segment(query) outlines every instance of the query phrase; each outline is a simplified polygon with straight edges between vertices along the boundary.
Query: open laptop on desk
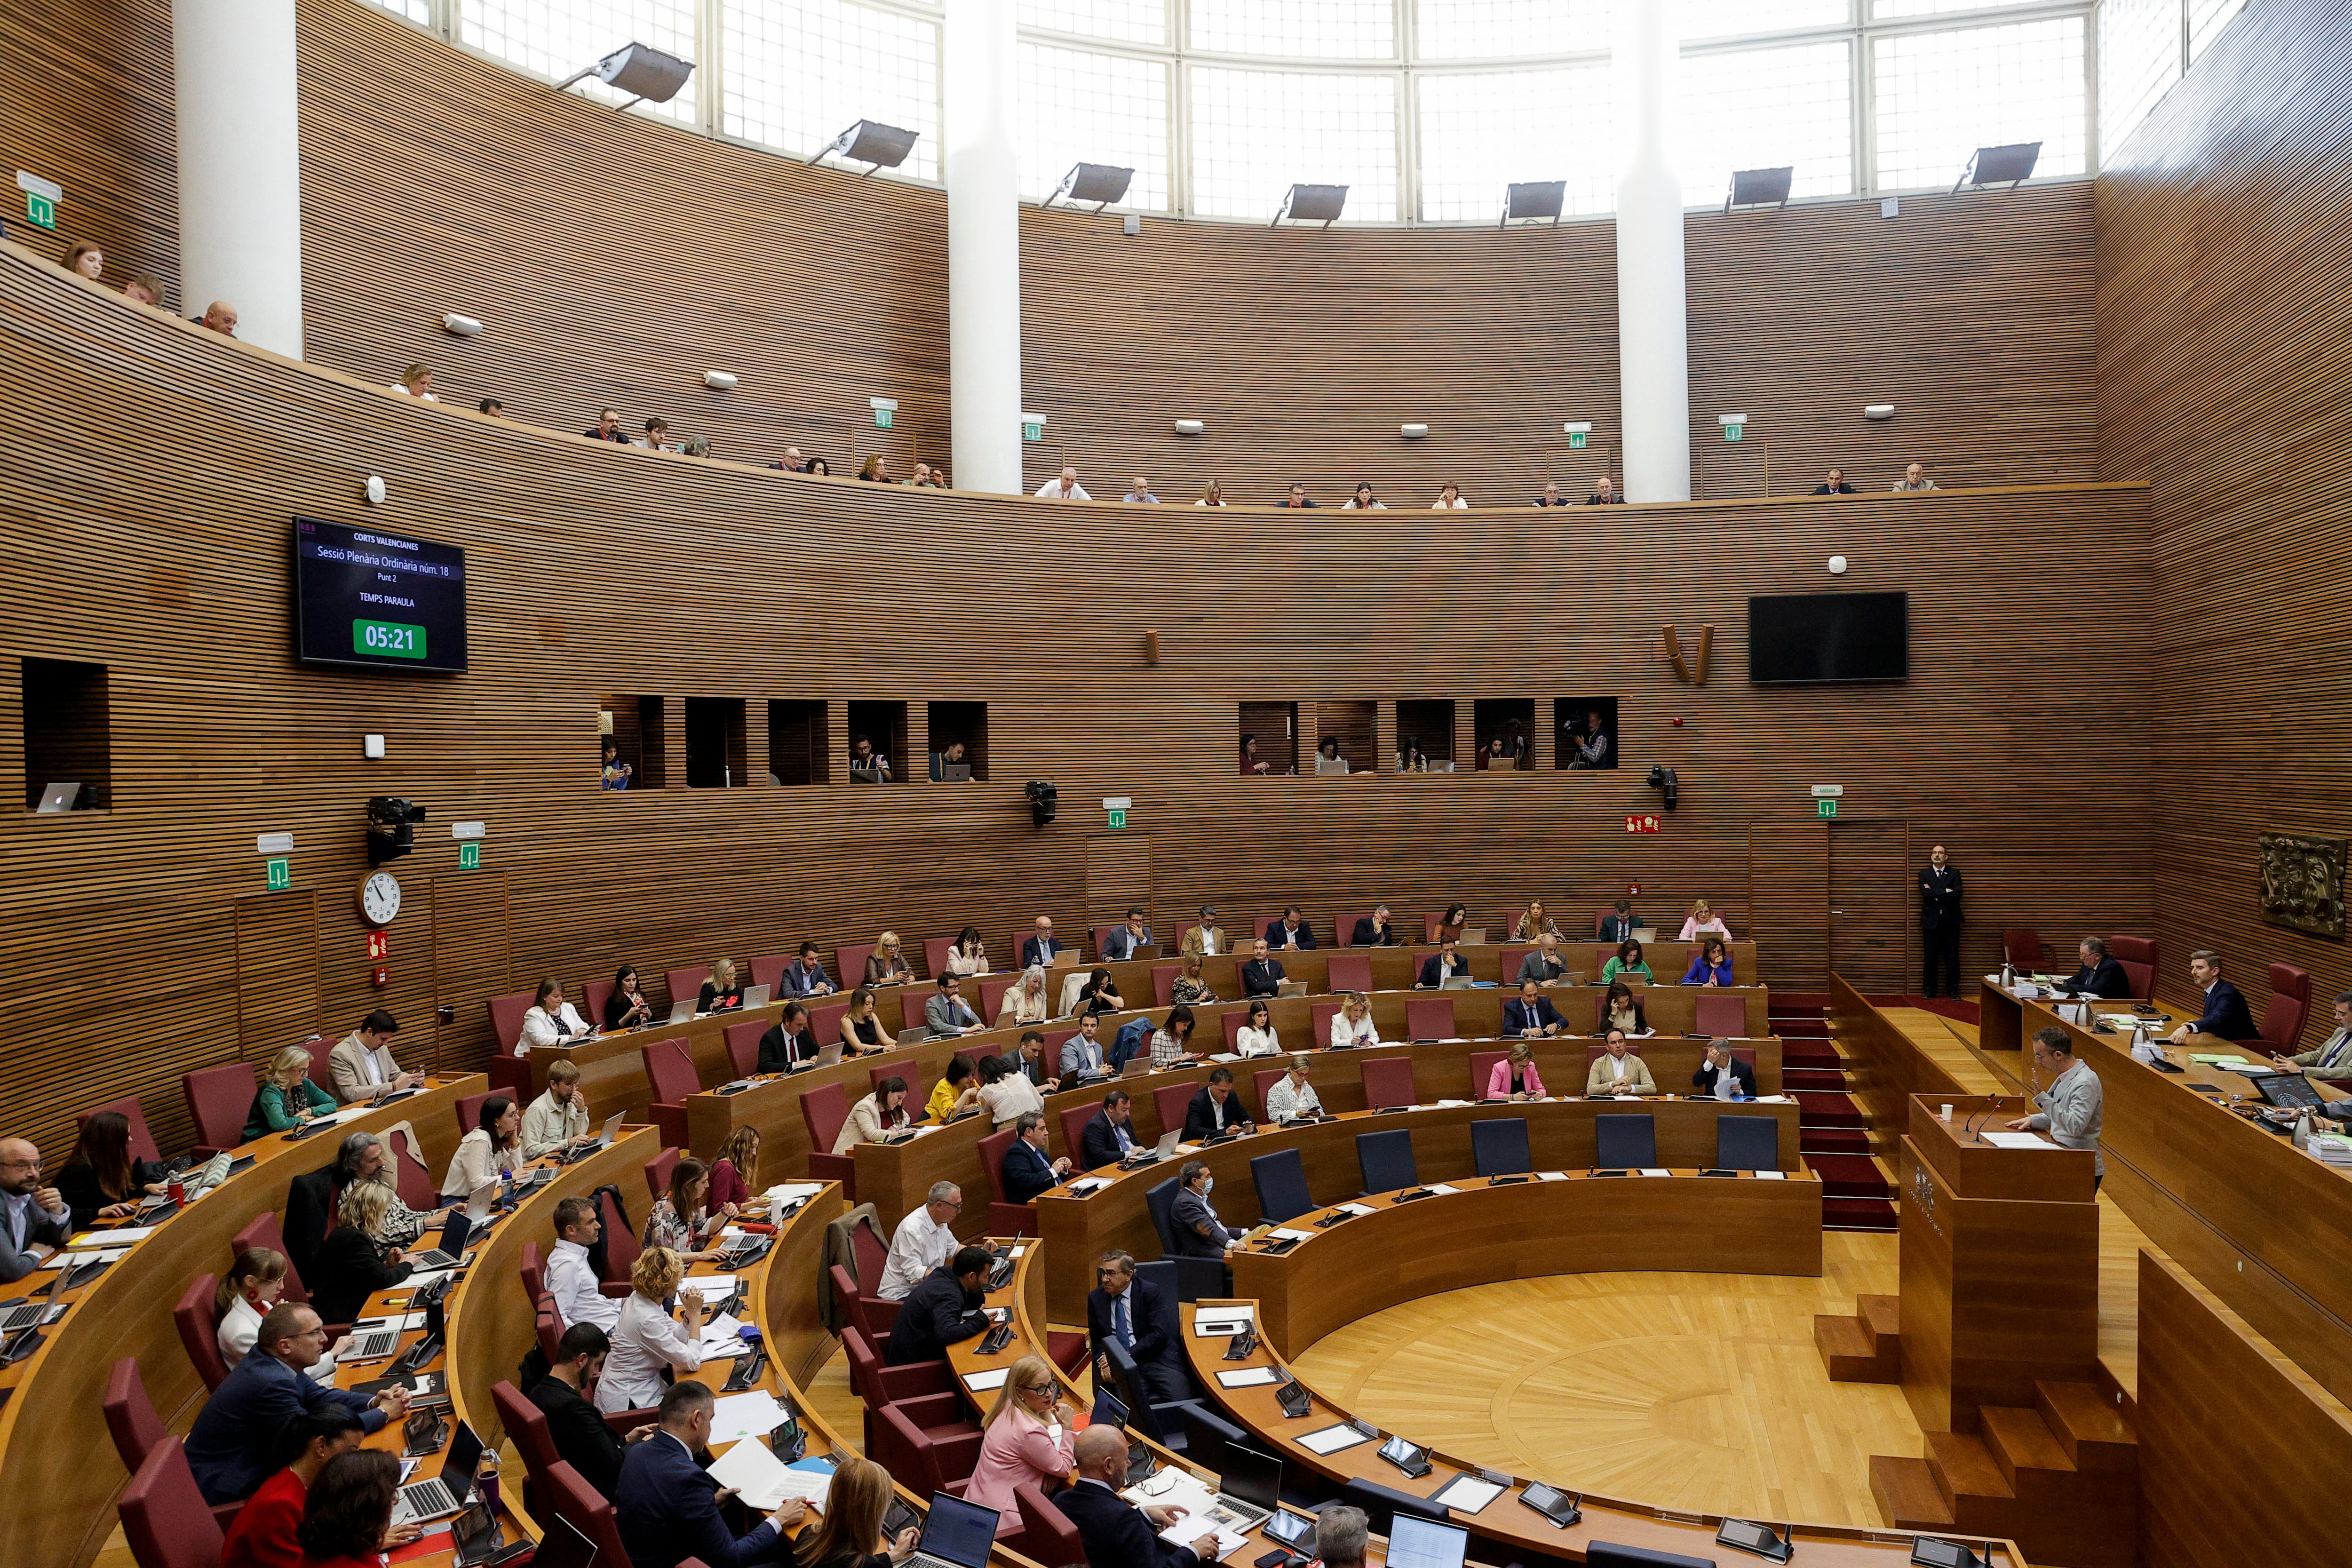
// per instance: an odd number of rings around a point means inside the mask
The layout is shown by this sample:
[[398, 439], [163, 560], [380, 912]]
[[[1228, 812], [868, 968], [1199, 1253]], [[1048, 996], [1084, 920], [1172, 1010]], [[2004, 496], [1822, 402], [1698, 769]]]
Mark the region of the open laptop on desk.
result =
[[746, 1012], [767, 1005], [771, 1000], [772, 986], [764, 984], [756, 984], [745, 989], [742, 998], [742, 1009]]
[[439, 1476], [399, 1489], [389, 1522], [395, 1526], [411, 1522], [424, 1523], [462, 1511], [472, 1495], [476, 1470], [484, 1445], [467, 1422], [457, 1421]]
[[1472, 928], [1465, 927], [1461, 932], [1458, 941], [1463, 945], [1484, 945], [1487, 940], [1487, 928]]
[[625, 1121], [626, 1110], [614, 1113], [604, 1125], [596, 1140], [567, 1152], [560, 1157], [560, 1163], [569, 1164], [585, 1159], [612, 1146], [616, 1140]]
[[933, 1494], [915, 1553], [906, 1560], [907, 1568], [984, 1568], [1000, 1520], [999, 1510], [975, 1505], [944, 1491]]
[[1205, 1521], [1243, 1534], [1266, 1522], [1278, 1509], [1282, 1468], [1281, 1460], [1237, 1444], [1227, 1445], [1215, 1506]]
[[471, 1199], [468, 1205], [452, 1209], [436, 1245], [422, 1251], [407, 1254], [404, 1260], [416, 1271], [452, 1268], [461, 1260], [474, 1223], [470, 1215]]
[[1155, 1144], [1147, 1148], [1139, 1144], [1120, 1163], [1121, 1170], [1132, 1170], [1171, 1158], [1181, 1138], [1182, 1131], [1181, 1127], [1163, 1133]]
[[1448, 976], [1441, 982], [1440, 989], [1448, 991], [1477, 988], [1477, 984], [1475, 979], [1467, 975]]
[[55, 1270], [48, 1289], [45, 1295], [33, 1297], [10, 1304], [0, 1314], [0, 1336], [12, 1335], [47, 1322], [53, 1309], [61, 1315], [64, 1309], [58, 1304], [58, 1298], [62, 1294], [67, 1277], [74, 1270], [61, 1263]]

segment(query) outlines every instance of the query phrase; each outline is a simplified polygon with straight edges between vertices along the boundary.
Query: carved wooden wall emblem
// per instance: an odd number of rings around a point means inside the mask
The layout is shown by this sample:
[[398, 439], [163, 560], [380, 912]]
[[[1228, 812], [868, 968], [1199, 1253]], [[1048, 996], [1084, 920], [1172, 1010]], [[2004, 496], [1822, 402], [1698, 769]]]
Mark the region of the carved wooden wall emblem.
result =
[[2268, 921], [2340, 940], [2347, 934], [2343, 892], [2347, 840], [2341, 838], [2322, 838], [2295, 834], [2264, 833], [2257, 836], [2262, 908]]
[[1705, 685], [1710, 660], [1713, 628], [1710, 624], [1700, 627], [1696, 664], [1685, 659], [1682, 643], [1675, 626], [1669, 625], [1663, 628], [1664, 644], [1677, 678], [1684, 684]]

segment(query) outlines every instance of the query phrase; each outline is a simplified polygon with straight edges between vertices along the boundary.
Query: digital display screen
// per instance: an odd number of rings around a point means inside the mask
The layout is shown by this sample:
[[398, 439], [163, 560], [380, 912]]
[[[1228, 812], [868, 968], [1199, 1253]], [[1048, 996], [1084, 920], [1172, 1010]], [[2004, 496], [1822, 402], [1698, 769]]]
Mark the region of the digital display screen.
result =
[[1893, 682], [1908, 679], [1907, 595], [1900, 593], [1750, 596], [1748, 603], [1750, 681], [1759, 684]]
[[294, 522], [297, 657], [303, 662], [411, 670], [461, 672], [467, 669], [464, 552], [457, 548], [382, 529], [362, 529], [297, 517]]

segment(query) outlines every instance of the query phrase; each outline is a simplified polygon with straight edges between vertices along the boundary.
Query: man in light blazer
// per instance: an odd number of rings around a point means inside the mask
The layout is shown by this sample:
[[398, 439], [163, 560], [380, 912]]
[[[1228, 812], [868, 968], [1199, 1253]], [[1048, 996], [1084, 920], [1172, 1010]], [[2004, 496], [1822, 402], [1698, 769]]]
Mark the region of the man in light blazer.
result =
[[330, 1070], [335, 1098], [344, 1105], [369, 1102], [423, 1084], [422, 1075], [404, 1072], [395, 1060], [390, 1047], [399, 1027], [393, 1015], [382, 1008], [372, 1011], [352, 1033], [335, 1046], [330, 1053]]
[[1183, 956], [1207, 956], [1231, 952], [1230, 945], [1223, 931], [1216, 923], [1216, 912], [1213, 907], [1204, 905], [1200, 909], [1198, 924], [1185, 931], [1179, 945]]
[[2274, 1056], [2271, 1064], [2282, 1072], [2301, 1073], [2313, 1079], [2339, 1083], [2352, 1079], [2352, 990], [2338, 994], [2334, 1001], [2335, 1031], [2315, 1049], [2289, 1057]]
[[2032, 1038], [2032, 1058], [2037, 1077], [2053, 1074], [2049, 1088], [2033, 1095], [2037, 1112], [2007, 1124], [2012, 1131], [2045, 1131], [2062, 1147], [2095, 1152], [2095, 1192], [2104, 1177], [2104, 1157], [2098, 1149], [2103, 1120], [2103, 1085], [2095, 1073], [2074, 1056], [2070, 1037], [2062, 1029], [2052, 1026], [2037, 1032]]
[[1612, 1029], [1608, 1033], [1604, 1053], [1595, 1058], [1589, 1072], [1585, 1093], [1589, 1099], [1621, 1095], [1654, 1096], [1658, 1091], [1655, 1081], [1642, 1057], [1629, 1049], [1627, 1037], [1622, 1030]]
[[937, 994], [926, 1001], [924, 1011], [925, 1026], [933, 1037], [952, 1037], [983, 1026], [979, 1015], [961, 995], [956, 976], [942, 973], [938, 979]]

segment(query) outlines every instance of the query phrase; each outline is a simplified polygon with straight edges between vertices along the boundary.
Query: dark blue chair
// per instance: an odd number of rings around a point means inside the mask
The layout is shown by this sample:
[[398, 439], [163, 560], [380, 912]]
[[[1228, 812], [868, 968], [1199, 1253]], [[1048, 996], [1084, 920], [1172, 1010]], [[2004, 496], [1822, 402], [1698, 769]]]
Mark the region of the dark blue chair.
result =
[[1247, 1445], [1247, 1434], [1195, 1400], [1181, 1406], [1181, 1419], [1186, 1440], [1184, 1451], [1189, 1463], [1221, 1473], [1225, 1469], [1228, 1445]]
[[1778, 1121], [1769, 1115], [1723, 1114], [1717, 1118], [1717, 1168], [1754, 1171], [1779, 1169]]
[[1343, 1484], [1340, 1501], [1366, 1512], [1369, 1529], [1375, 1534], [1389, 1534], [1395, 1516], [1399, 1511], [1440, 1522], [1451, 1521], [1451, 1510], [1423, 1496], [1407, 1493], [1372, 1481], [1351, 1479]]
[[1129, 1430], [1160, 1443], [1163, 1447], [1181, 1452], [1186, 1448], [1186, 1412], [1194, 1407], [1192, 1401], [1154, 1403], [1129, 1350], [1115, 1340], [1107, 1341], [1104, 1346], [1120, 1397], [1129, 1407]]
[[1309, 1194], [1300, 1152], [1294, 1148], [1252, 1158], [1250, 1167], [1264, 1219], [1279, 1224], [1318, 1207]]
[[1222, 1259], [1177, 1257], [1172, 1209], [1181, 1184], [1180, 1178], [1172, 1175], [1146, 1190], [1147, 1205], [1160, 1242], [1164, 1262], [1173, 1269], [1176, 1280], [1176, 1299], [1180, 1303], [1222, 1297], [1226, 1292], [1227, 1270]]
[[1472, 1123], [1472, 1139], [1475, 1173], [1483, 1177], [1531, 1173], [1532, 1168], [1527, 1121], [1524, 1117], [1481, 1120]]
[[1605, 1114], [1596, 1117], [1597, 1157], [1595, 1169], [1628, 1169], [1655, 1166], [1654, 1116], [1646, 1113], [1635, 1114]]
[[1364, 1194], [1386, 1193], [1418, 1185], [1417, 1170], [1410, 1131], [1399, 1130], [1359, 1134], [1356, 1140]]

